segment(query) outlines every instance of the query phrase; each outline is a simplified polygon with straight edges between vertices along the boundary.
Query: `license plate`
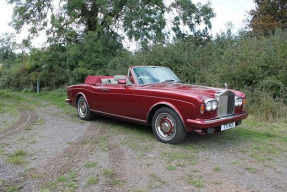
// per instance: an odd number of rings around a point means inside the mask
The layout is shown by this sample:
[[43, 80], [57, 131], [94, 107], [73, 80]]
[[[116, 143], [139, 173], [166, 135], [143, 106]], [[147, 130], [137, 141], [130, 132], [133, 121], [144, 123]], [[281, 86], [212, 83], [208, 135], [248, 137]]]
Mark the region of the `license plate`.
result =
[[221, 125], [221, 131], [222, 131], [236, 127], [235, 126], [235, 122], [231, 122], [233, 123], [224, 124], [226, 125]]

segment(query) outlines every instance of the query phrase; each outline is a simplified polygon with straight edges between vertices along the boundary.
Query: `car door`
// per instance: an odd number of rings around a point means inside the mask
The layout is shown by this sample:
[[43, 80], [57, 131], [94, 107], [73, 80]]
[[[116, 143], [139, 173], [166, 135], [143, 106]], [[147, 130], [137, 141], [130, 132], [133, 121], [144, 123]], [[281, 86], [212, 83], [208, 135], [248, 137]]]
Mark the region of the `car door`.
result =
[[133, 103], [131, 95], [133, 94], [133, 86], [127, 86], [123, 84], [107, 84], [105, 85], [98, 86], [96, 87], [98, 95], [97, 96], [93, 102], [95, 105], [95, 110], [97, 111], [115, 115], [124, 116], [125, 116], [129, 117], [132, 110], [132, 103]]

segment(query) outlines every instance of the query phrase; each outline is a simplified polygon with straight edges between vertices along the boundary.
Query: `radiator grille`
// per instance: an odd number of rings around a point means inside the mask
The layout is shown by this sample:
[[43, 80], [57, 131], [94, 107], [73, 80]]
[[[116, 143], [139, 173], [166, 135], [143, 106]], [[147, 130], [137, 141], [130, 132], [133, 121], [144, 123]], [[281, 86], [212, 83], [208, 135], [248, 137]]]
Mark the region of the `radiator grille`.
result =
[[226, 116], [234, 114], [235, 95], [233, 92], [229, 91], [225, 91], [225, 92], [219, 94], [218, 97], [219, 104], [218, 105], [218, 115], [222, 117], [222, 116]]

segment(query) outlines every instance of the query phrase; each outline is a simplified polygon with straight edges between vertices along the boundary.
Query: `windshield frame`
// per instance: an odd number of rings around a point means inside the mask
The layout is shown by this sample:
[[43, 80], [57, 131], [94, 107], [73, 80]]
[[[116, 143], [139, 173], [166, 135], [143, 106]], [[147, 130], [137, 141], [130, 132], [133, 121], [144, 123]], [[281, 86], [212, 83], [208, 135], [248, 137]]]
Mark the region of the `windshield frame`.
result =
[[[133, 76], [136, 83], [136, 85], [140, 86], [144, 86], [154, 84], [171, 83], [178, 83], [182, 84], [181, 80], [177, 77], [177, 76], [171, 69], [167, 67], [157, 66], [133, 66], [135, 67], [131, 67], [131, 72]], [[141, 84], [140, 85], [138, 77], [134, 70], [138, 68], [163, 68], [168, 70], [172, 73], [174, 78], [175, 78], [176, 81], [174, 82], [170, 81], [172, 82], [164, 81], [154, 82]]]

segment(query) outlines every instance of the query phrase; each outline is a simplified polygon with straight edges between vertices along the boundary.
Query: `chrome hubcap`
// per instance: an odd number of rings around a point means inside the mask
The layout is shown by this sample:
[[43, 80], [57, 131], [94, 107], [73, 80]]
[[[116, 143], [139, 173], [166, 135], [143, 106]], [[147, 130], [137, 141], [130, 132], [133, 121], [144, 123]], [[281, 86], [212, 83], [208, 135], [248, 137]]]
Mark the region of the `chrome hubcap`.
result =
[[173, 125], [171, 123], [169, 119], [164, 118], [164, 119], [161, 120], [160, 125], [161, 131], [165, 134], [169, 134], [171, 133], [173, 129]]
[[169, 140], [173, 138], [175, 136], [176, 130], [176, 124], [174, 119], [170, 114], [166, 113], [161, 113], [156, 119], [155, 123], [156, 127], [156, 131], [159, 136], [163, 139], [165, 140]]
[[85, 117], [86, 115], [87, 110], [87, 106], [85, 102], [83, 101], [85, 100], [80, 100], [78, 106], [78, 110], [79, 114], [81, 117]]

